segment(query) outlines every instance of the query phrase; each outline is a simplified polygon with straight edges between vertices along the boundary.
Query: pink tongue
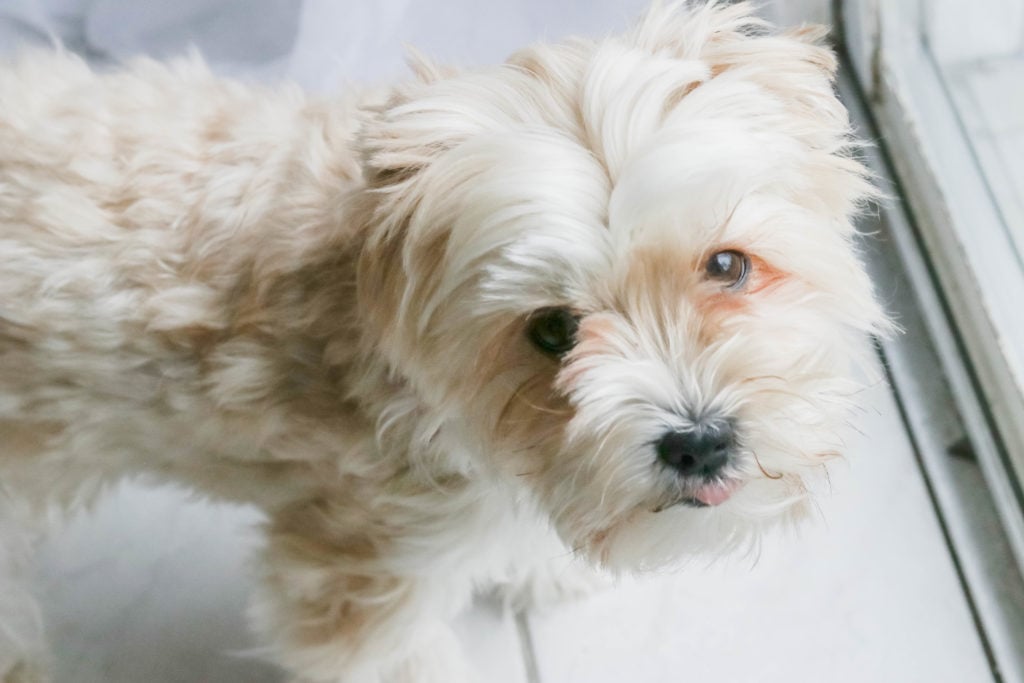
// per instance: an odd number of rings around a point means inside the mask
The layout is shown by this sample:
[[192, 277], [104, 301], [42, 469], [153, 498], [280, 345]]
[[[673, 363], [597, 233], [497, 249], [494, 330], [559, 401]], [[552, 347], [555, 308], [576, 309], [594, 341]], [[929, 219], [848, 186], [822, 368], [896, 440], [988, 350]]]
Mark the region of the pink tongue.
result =
[[729, 499], [739, 486], [740, 482], [732, 480], [719, 483], [707, 484], [701, 487], [694, 493], [694, 497], [703, 504], [710, 506], [715, 506], [724, 502]]

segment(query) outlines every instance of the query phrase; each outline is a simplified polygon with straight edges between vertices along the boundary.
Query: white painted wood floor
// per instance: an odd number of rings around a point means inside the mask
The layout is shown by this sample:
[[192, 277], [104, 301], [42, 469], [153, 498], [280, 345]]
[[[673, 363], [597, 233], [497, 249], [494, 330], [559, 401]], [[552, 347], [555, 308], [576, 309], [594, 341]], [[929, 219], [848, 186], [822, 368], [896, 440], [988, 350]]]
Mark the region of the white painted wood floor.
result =
[[[518, 629], [515, 617], [490, 604], [480, 604], [458, 621], [466, 651], [488, 683], [847, 683], [980, 683], [992, 680], [957, 578], [889, 389], [880, 385], [870, 391], [870, 405], [847, 461], [832, 469], [832, 494], [821, 501], [821, 518], [796, 537], [770, 538], [759, 561], [694, 567], [682, 573], [635, 581], [542, 615], [528, 614]], [[45, 608], [58, 655], [58, 683], [270, 683], [281, 679], [271, 668], [242, 654], [252, 644], [243, 625], [244, 598], [250, 582], [246, 557], [256, 540], [249, 527], [256, 517], [243, 509], [197, 503], [171, 489], [147, 490], [134, 485], [124, 487], [90, 515], [77, 520], [47, 543], [41, 559]], [[524, 653], [524, 636], [532, 644], [533, 658]]]

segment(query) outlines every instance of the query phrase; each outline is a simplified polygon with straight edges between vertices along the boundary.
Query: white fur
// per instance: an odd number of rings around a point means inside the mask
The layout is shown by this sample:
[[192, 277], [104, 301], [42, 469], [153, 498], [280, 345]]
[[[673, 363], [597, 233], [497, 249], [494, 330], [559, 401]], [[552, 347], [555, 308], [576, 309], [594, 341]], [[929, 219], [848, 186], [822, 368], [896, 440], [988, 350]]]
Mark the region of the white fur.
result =
[[[41, 650], [20, 572], [27, 556], [7, 509], [80, 505], [117, 477], [137, 473], [185, 481], [208, 495], [259, 504], [268, 514], [263, 590], [253, 605], [254, 621], [299, 682], [461, 681], [465, 674], [445, 620], [479, 588], [511, 581], [515, 599], [551, 593], [545, 566], [569, 548], [591, 564], [630, 571], [750, 546], [766, 526], [797, 517], [806, 509], [806, 483], [841, 446], [840, 434], [857, 390], [847, 373], [862, 334], [887, 327], [853, 247], [852, 216], [870, 191], [831, 85], [834, 61], [815, 28], [777, 34], [740, 4], [654, 7], [630, 33], [601, 41], [576, 40], [524, 49], [502, 66], [464, 73], [418, 64], [419, 79], [381, 94], [319, 100], [287, 88], [264, 90], [216, 79], [196, 60], [167, 65], [141, 61], [110, 74], [95, 74], [70, 54], [32, 54], [0, 69], [0, 472], [7, 492], [1, 500], [0, 673], [36, 670]], [[730, 499], [710, 510], [672, 506], [690, 487], [658, 464], [651, 442], [711, 409], [733, 416], [743, 438], [724, 475], [743, 484]], [[577, 347], [559, 362], [536, 351], [524, 331], [533, 310], [567, 305], [582, 316]], [[724, 292], [702, 275], [709, 254], [736, 248], [756, 258], [748, 289]]]

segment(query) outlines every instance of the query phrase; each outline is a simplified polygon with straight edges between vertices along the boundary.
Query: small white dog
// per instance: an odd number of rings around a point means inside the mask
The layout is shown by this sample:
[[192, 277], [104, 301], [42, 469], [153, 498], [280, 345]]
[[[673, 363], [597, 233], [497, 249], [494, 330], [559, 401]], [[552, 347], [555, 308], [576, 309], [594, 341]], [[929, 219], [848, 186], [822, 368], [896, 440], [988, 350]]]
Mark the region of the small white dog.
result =
[[863, 335], [887, 326], [856, 253], [851, 217], [872, 188], [852, 155], [847, 118], [831, 87], [835, 61], [816, 27], [776, 33], [743, 4], [656, 7], [622, 37], [530, 46], [495, 68], [457, 72], [417, 63], [418, 79], [377, 95], [321, 100], [292, 89], [266, 90], [214, 78], [196, 61], [166, 65], [145, 61], [102, 75], [67, 54], [31, 55], [0, 68], [0, 529], [0, 677], [5, 683], [44, 680], [41, 645], [33, 635], [24, 568], [29, 546], [14, 517], [81, 503], [119, 476], [144, 473], [186, 482], [208, 495], [259, 505], [267, 515], [262, 587], [252, 612], [280, 661], [302, 683], [459, 682], [466, 674], [446, 621], [478, 587], [502, 583], [524, 599], [559, 589], [550, 562], [567, 553], [612, 570], [639, 569], [750, 545], [767, 525], [799, 516], [807, 506], [806, 478], [836, 453], [854, 392], [849, 366]]

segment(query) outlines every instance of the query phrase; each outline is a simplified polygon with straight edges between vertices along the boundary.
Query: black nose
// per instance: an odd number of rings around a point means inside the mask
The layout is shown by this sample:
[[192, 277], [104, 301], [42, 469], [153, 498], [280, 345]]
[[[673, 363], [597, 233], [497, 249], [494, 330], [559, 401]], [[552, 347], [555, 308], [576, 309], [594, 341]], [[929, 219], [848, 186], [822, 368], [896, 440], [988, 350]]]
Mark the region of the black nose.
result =
[[730, 421], [723, 419], [698, 422], [693, 429], [682, 431], [671, 431], [664, 434], [657, 444], [657, 454], [661, 461], [670, 466], [682, 475], [697, 475], [712, 476], [728, 461], [730, 450], [734, 443], [734, 431]]

